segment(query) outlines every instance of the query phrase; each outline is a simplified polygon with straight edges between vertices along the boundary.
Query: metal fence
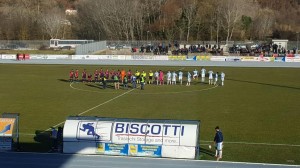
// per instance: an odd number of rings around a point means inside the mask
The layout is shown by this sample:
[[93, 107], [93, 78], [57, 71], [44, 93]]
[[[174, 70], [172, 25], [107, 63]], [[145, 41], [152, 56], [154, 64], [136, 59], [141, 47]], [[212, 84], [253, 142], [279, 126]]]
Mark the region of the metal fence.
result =
[[93, 54], [99, 51], [104, 50], [107, 48], [107, 44], [106, 41], [100, 41], [98, 42], [90, 43], [77, 46], [75, 49], [76, 56], [77, 55]]
[[49, 40], [0, 40], [0, 49], [5, 50], [34, 50], [43, 49], [49, 47]]
[[[154, 46], [163, 45], [170, 45], [168, 44], [174, 45], [175, 41], [162, 40], [158, 40], [154, 41], [153, 40], [143, 41], [127, 41], [113, 40], [109, 40], [111, 41], [106, 41], [96, 42], [86, 46], [78, 47], [78, 53], [76, 49], [76, 54], [79, 53], [92, 53], [97, 51], [97, 49], [102, 50], [108, 48], [131, 48], [145, 46], [150, 45]], [[45, 49], [49, 48], [50, 43], [49, 40], [0, 40], [0, 50], [34, 50]], [[178, 44], [185, 45], [183, 44], [190, 45], [205, 45], [207, 44], [214, 45], [218, 43], [215, 41], [194, 41], [190, 42], [182, 41], [177, 41]], [[231, 41], [230, 40], [228, 48], [229, 47], [234, 44], [249, 44], [247, 45], [256, 44], [262, 44], [267, 42], [265, 41], [251, 41], [247, 42], [243, 41]], [[294, 41], [288, 41], [287, 49], [290, 50], [297, 48], [299, 49], [300, 45], [300, 42]], [[223, 45], [227, 43], [224, 41], [220, 41], [219, 44]]]

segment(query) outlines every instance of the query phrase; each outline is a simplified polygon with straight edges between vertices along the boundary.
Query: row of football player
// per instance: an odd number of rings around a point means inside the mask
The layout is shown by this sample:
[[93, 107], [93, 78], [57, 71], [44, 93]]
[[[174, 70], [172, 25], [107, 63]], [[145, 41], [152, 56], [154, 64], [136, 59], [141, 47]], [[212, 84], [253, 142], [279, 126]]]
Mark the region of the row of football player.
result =
[[[126, 74], [125, 70], [119, 71], [121, 70], [115, 71], [114, 70], [110, 71], [106, 70], [105, 72], [100, 69], [100, 71], [96, 70], [94, 73], [94, 82], [100, 82], [99, 77], [101, 78], [105, 77], [107, 79], [106, 80], [111, 78], [112, 80], [116, 79], [113, 77], [118, 76], [118, 78], [122, 83], [125, 76], [129, 81], [133, 79], [131, 78], [136, 78], [136, 82], [140, 84], [140, 78], [142, 75], [145, 79], [147, 75], [143, 70], [141, 74], [138, 70], [133, 74], [130, 69]], [[166, 75], [167, 81], [167, 85], [176, 84], [177, 78], [177, 76], [180, 83], [182, 85], [183, 73], [180, 69], [178, 73], [178, 74], [174, 71], [172, 72], [168, 71], [165, 76], [163, 71], [159, 70], [154, 73], [150, 70], [148, 74], [148, 82], [149, 84], [153, 83], [153, 79], [155, 81], [157, 85], [163, 85], [164, 83], [164, 78]], [[215, 84], [217, 84], [219, 76], [218, 72], [214, 74], [212, 70], [208, 71], [209, 83], [210, 85]], [[187, 85], [189, 86], [192, 79], [193, 78], [194, 80], [198, 80], [199, 74], [196, 68], [191, 75], [191, 73], [187, 71]], [[71, 82], [75, 80], [76, 81], [80, 81], [78, 80], [79, 76], [79, 72], [76, 68], [76, 70], [71, 70], [69, 74], [70, 80]], [[87, 81], [92, 82], [92, 77], [93, 77], [91, 73], [88, 74], [85, 69], [84, 69], [81, 76], [82, 76], [82, 81], [85, 82]], [[201, 70], [201, 82], [205, 82], [206, 71], [203, 67]], [[220, 76], [221, 80], [221, 84], [223, 87], [224, 83], [225, 73], [221, 72]]]

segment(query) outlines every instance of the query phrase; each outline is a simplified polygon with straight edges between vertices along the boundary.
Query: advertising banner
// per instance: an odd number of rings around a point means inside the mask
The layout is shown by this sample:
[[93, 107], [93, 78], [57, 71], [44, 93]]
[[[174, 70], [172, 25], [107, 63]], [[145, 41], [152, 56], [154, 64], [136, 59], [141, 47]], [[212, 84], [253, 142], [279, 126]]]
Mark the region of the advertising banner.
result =
[[151, 123], [143, 123], [135, 122], [137, 123], [130, 122], [132, 123], [124, 122], [115, 122], [114, 125], [112, 135], [112, 143], [127, 143], [142, 144], [165, 145], [175, 145], [179, 146], [183, 144], [191, 146], [196, 146], [196, 139], [197, 139], [196, 135], [197, 127], [192, 125], [182, 124], [173, 124]]
[[160, 157], [162, 156], [161, 153], [161, 146], [154, 145], [150, 145], [132, 144], [122, 144], [104, 143], [97, 143], [96, 152], [98, 154], [116, 155], [120, 155], [139, 156]]
[[255, 62], [256, 61], [263, 62], [270, 62], [272, 57], [254, 57]]
[[300, 62], [300, 57], [285, 57], [285, 62]]
[[15, 121], [15, 118], [0, 118], [0, 137], [2, 136], [3, 138], [3, 136], [7, 137], [11, 137], [13, 133], [13, 129]]
[[128, 57], [132, 58], [130, 59], [133, 60], [155, 60], [155, 56], [149, 55], [132, 55]]
[[[65, 123], [63, 133], [64, 153], [103, 154], [112, 155], [146, 156], [155, 157], [170, 157], [174, 156], [182, 158], [194, 158], [195, 154], [195, 150], [198, 145], [199, 125], [199, 121], [150, 120], [120, 119], [111, 119], [92, 117], [70, 117]], [[185, 152], [186, 153], [180, 154], [173, 153], [175, 152]], [[163, 149], [171, 151], [164, 151], [163, 155]], [[165, 148], [163, 147], [170, 146], [170, 148]], [[94, 150], [92, 150], [93, 146], [94, 143]]]
[[186, 56], [168, 56], [168, 60], [186, 60]]
[[274, 62], [285, 62], [285, 57], [274, 57]]
[[153, 145], [135, 145], [131, 144], [130, 146], [129, 144], [129, 148], [128, 155], [133, 156], [146, 156], [155, 157], [159, 157], [163, 156], [161, 154], [161, 146]]
[[12, 150], [12, 138], [10, 137], [0, 137], [0, 151], [5, 151]]
[[211, 56], [210, 59], [212, 61], [225, 61], [226, 59], [226, 57], [224, 56]]
[[237, 56], [226, 56], [225, 62], [226, 61], [234, 62], [241, 61], [241, 57]]
[[241, 61], [249, 61], [254, 62], [258, 61], [255, 57], [251, 56], [242, 56], [241, 59]]
[[9, 54], [2, 54], [0, 55], [1, 59], [16, 59], [16, 55], [14, 54], [15, 55]]
[[128, 155], [128, 144], [117, 144], [109, 143], [105, 143], [105, 145], [104, 154], [111, 155]]
[[166, 55], [156, 55], [154, 59], [155, 60], [168, 60], [168, 56]]
[[271, 62], [273, 59], [273, 57], [260, 57], [246, 56], [242, 56], [241, 59], [241, 61], [245, 61], [258, 62]]
[[[67, 121], [68, 123], [64, 129], [64, 135], [69, 135], [67, 140], [70, 141], [70, 140], [81, 141], [79, 140], [88, 141], [99, 141], [113, 143], [122, 144], [126, 143], [141, 144], [164, 145], [182, 145], [195, 146], [197, 138], [197, 125], [185, 124], [173, 124], [153, 123], [131, 122], [120, 122], [100, 121], [84, 120], [75, 122], [74, 121]], [[73, 125], [69, 122], [74, 122]]]
[[69, 59], [69, 55], [47, 55], [35, 54], [37, 55], [33, 54], [35, 55], [30, 55], [30, 59], [49, 59], [47, 60], [52, 59]]

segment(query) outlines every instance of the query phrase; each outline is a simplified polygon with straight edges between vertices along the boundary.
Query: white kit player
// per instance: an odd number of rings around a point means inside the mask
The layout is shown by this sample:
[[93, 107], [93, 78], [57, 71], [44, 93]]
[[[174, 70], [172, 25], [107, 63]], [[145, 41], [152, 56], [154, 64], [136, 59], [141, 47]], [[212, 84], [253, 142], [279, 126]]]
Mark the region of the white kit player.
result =
[[167, 74], [167, 85], [169, 85], [170, 84], [171, 86], [171, 75], [172, 75], [170, 71], [168, 71]]
[[209, 72], [208, 70], [209, 78], [209, 85], [212, 85], [213, 83], [213, 71], [211, 69]]
[[186, 86], [190, 86], [191, 78], [192, 76], [190, 72], [188, 72], [187, 77], [187, 82]]
[[178, 78], [181, 85], [182, 85], [183, 76], [183, 72], [180, 70], [178, 74]]
[[196, 79], [198, 79], [198, 70], [196, 68], [193, 72], [193, 77], [194, 81]]
[[201, 73], [201, 82], [204, 83], [205, 81], [206, 68], [205, 70], [202, 66]]
[[215, 75], [215, 78], [214, 85], [217, 85], [218, 79], [218, 71]]
[[176, 85], [176, 81], [177, 75], [175, 71], [172, 73], [172, 85]]
[[224, 86], [225, 73], [223, 72], [221, 72], [221, 85]]
[[159, 72], [157, 70], [154, 74], [155, 79], [157, 86], [159, 83]]

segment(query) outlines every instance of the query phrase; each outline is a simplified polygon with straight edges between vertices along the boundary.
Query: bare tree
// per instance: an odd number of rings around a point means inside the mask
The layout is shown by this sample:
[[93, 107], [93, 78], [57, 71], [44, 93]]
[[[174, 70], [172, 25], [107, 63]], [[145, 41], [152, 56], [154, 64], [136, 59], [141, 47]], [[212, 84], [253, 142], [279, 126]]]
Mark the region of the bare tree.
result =
[[256, 18], [255, 17], [254, 24], [256, 26], [252, 27], [254, 28], [254, 31], [258, 39], [266, 40], [265, 39], [265, 37], [272, 34], [272, 28], [275, 22], [275, 18], [274, 15], [275, 15], [273, 11], [267, 8], [264, 9], [259, 11]]
[[181, 4], [177, 1], [173, 0], [167, 0], [166, 3], [161, 6], [161, 12], [164, 18], [164, 22], [163, 22], [165, 30], [164, 28], [164, 30], [166, 37], [169, 40], [174, 40], [177, 34], [178, 30], [176, 26], [176, 21], [180, 19], [182, 12]]
[[190, 31], [192, 27], [193, 27], [196, 22], [195, 18], [197, 10], [197, 5], [196, 0], [188, 0], [190, 1], [186, 1], [184, 7], [183, 6], [183, 11], [186, 21], [186, 28], [187, 30], [186, 39], [187, 43], [189, 41]]
[[45, 33], [46, 33], [53, 39], [61, 38], [62, 37], [62, 33], [61, 35], [60, 32], [65, 24], [69, 24], [67, 20], [66, 19], [65, 15], [59, 8], [55, 8], [43, 13], [40, 18], [40, 23], [41, 23], [43, 28], [44, 28]]
[[226, 42], [227, 44], [229, 40], [231, 40], [233, 33], [235, 30], [237, 25], [241, 19], [242, 16], [249, 10], [251, 10], [251, 6], [254, 2], [253, 1], [245, 0], [222, 0], [221, 2], [220, 0], [218, 6], [219, 4], [221, 14], [223, 17], [223, 25], [227, 34], [226, 37]]

